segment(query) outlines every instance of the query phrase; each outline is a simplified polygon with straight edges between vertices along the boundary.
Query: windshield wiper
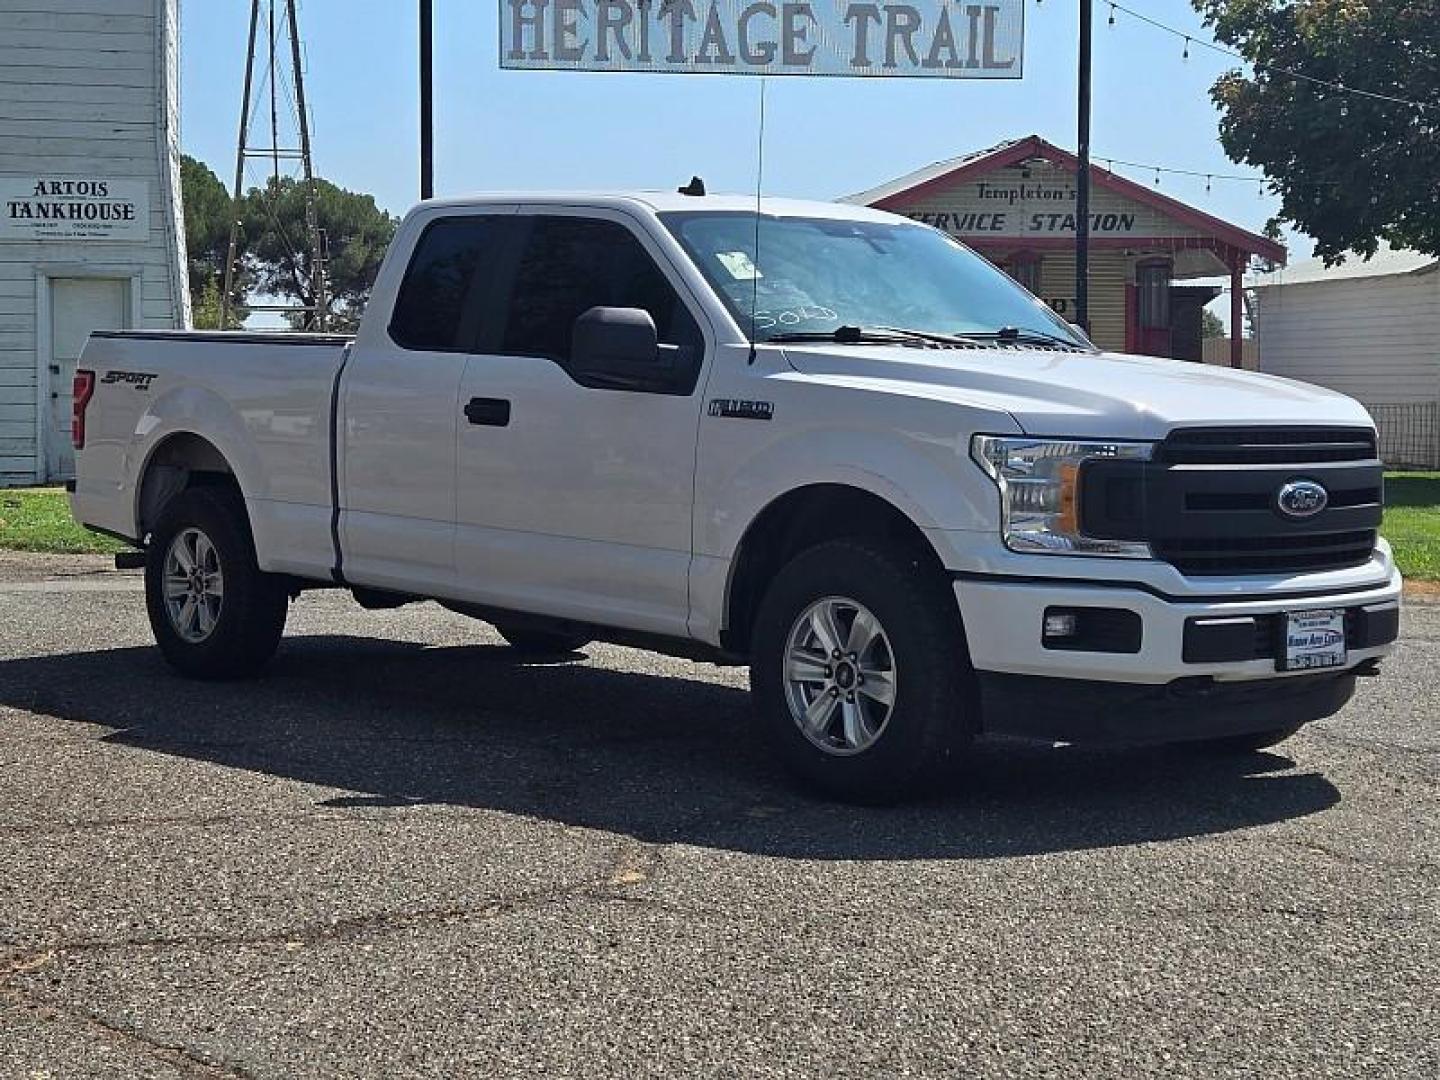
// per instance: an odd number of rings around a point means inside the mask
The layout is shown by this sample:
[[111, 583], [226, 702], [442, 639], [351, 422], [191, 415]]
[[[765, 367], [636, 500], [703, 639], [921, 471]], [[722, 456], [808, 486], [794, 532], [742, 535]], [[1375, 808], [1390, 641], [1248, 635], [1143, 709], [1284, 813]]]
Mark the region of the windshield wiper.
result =
[[864, 327], [853, 325], [843, 325], [832, 331], [806, 331], [786, 332], [770, 336], [764, 340], [771, 343], [826, 342], [840, 344], [908, 343], [921, 342], [933, 344], [962, 345], [975, 343], [968, 338], [956, 335], [897, 327], [884, 326]]
[[1086, 349], [1087, 345], [1080, 340], [1030, 328], [1023, 329], [1012, 326], [1007, 326], [993, 332], [974, 332], [966, 334], [973, 339], [998, 341], [1006, 343], [1054, 344], [1076, 349]]

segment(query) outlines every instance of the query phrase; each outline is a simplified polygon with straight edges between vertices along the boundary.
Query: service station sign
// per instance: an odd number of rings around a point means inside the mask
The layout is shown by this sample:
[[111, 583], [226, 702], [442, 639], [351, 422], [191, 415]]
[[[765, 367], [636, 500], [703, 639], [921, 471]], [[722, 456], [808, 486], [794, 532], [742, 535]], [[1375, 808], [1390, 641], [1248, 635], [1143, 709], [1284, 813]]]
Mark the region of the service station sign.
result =
[[[902, 208], [905, 215], [970, 242], [1014, 240], [1033, 241], [1073, 240], [1077, 225], [1077, 191], [1073, 176], [1063, 169], [1045, 164], [1024, 168], [1001, 168], [926, 194]], [[1090, 231], [1093, 238], [1136, 241], [1197, 235], [1194, 225], [1168, 216], [1163, 210], [1105, 187], [1093, 188], [1090, 203]]]
[[25, 177], [0, 177], [0, 242], [72, 241], [148, 241], [150, 230], [150, 203], [148, 183], [142, 180], [95, 177], [33, 176]]
[[[1073, 183], [1043, 185], [1028, 183], [1000, 183], [981, 181], [958, 193], [947, 210], [911, 212], [909, 216], [957, 236], [1034, 236], [1073, 235], [1076, 230], [1076, 191]], [[1091, 232], [1097, 235], [1134, 235], [1139, 217], [1133, 205], [1096, 205], [1092, 203]], [[1115, 203], [1119, 201], [1105, 199], [1100, 202]]]
[[1020, 79], [1023, 66], [1024, 0], [916, 0], [906, 3], [853, 2], [845, 0], [500, 0], [500, 66], [511, 69], [718, 74]]

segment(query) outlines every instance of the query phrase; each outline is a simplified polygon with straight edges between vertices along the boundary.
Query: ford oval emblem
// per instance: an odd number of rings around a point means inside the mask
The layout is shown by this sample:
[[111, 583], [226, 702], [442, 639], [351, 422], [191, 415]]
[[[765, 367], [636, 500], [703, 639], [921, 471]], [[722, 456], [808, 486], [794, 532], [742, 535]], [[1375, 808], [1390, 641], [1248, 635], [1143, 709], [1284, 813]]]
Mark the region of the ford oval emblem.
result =
[[1308, 518], [1320, 513], [1328, 506], [1329, 494], [1321, 484], [1311, 480], [1296, 480], [1287, 483], [1279, 489], [1276, 499], [1278, 509], [1284, 516], [1294, 519]]

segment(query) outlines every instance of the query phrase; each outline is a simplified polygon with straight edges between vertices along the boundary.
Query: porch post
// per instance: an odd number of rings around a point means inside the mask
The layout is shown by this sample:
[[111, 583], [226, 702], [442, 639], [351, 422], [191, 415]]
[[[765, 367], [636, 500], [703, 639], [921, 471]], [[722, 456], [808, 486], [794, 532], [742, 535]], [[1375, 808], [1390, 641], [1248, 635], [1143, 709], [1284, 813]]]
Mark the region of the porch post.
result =
[[1231, 301], [1230, 320], [1230, 367], [1237, 369], [1243, 368], [1243, 279], [1244, 253], [1232, 248], [1229, 256]]

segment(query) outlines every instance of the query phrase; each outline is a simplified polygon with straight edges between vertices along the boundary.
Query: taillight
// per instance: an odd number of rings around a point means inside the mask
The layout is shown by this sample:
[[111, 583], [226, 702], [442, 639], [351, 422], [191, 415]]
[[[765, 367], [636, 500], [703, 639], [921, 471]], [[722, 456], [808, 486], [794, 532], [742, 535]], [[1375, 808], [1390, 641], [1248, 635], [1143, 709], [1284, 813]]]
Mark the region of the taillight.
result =
[[95, 372], [84, 370], [77, 370], [74, 377], [73, 386], [72, 419], [72, 441], [75, 450], [84, 449], [86, 438], [86, 410], [94, 392], [95, 384]]

